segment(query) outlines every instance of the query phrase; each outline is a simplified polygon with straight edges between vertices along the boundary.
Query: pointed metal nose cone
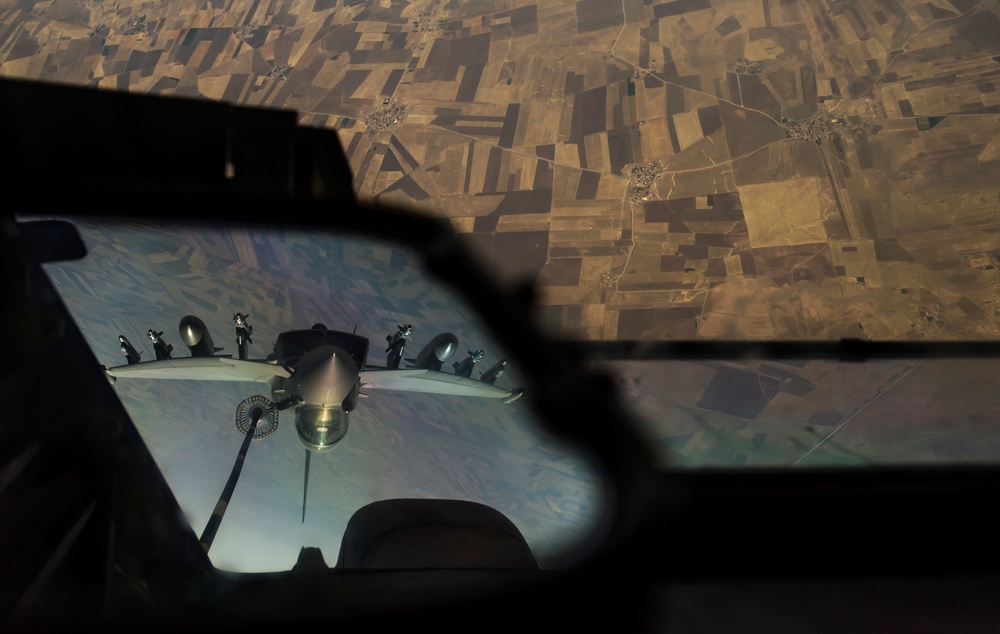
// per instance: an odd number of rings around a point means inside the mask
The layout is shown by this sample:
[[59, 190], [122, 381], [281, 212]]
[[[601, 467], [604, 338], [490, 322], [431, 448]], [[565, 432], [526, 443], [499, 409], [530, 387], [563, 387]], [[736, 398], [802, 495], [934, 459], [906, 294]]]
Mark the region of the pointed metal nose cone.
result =
[[324, 346], [310, 352], [299, 363], [295, 372], [296, 382], [296, 393], [302, 397], [307, 404], [323, 406], [340, 406], [357, 383], [357, 369], [353, 361], [345, 351], [332, 346]]
[[341, 379], [343, 374], [337, 353], [333, 353], [329, 357], [322, 365], [317, 368], [317, 379], [322, 385], [321, 391], [322, 393], [321, 405], [330, 405], [341, 402], [345, 396], [341, 395], [338, 400], [334, 401], [338, 397], [332, 392], [338, 392], [338, 388], [342, 382]]

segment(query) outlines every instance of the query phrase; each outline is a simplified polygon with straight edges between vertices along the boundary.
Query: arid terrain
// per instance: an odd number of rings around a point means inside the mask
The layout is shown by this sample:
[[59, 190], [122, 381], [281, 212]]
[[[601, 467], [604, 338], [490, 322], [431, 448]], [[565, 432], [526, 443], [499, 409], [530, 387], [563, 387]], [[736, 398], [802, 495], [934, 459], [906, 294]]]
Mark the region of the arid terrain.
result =
[[[0, 3], [0, 74], [146, 93], [184, 96], [298, 110], [303, 124], [336, 128], [354, 170], [357, 194], [363, 201], [410, 206], [447, 217], [506, 279], [534, 278], [544, 287], [542, 320], [572, 336], [595, 338], [839, 337], [863, 332], [873, 338], [996, 336], [997, 221], [1000, 174], [1000, 20], [995, 3], [974, 1], [684, 0], [639, 2], [491, 0], [415, 2], [396, 0], [282, 0], [107, 3], [53, 0]], [[155, 152], [155, 123], [146, 133]]]

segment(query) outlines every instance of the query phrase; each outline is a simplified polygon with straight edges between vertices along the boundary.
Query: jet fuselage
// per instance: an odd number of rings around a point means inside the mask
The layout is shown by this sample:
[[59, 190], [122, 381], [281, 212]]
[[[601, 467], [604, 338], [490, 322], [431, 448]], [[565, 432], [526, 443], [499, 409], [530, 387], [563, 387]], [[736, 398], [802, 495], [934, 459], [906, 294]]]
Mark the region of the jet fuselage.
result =
[[291, 399], [300, 401], [295, 410], [296, 428], [300, 441], [311, 451], [322, 452], [331, 450], [346, 434], [348, 426], [348, 413], [356, 407], [360, 388], [360, 371], [366, 363], [369, 339], [354, 334], [326, 329], [320, 324], [311, 329], [288, 331], [280, 334], [275, 342], [274, 351], [268, 358], [290, 370], [292, 374], [290, 378], [276, 380], [273, 387], [276, 402]]
[[[239, 360], [241, 366], [212, 363], [209, 359], [224, 359], [230, 355], [220, 355], [204, 322], [196, 316], [188, 315], [180, 320], [179, 335], [194, 359], [205, 358], [207, 363], [193, 364], [169, 358], [169, 349], [160, 362], [166, 364], [148, 367], [140, 362], [139, 355], [123, 335], [119, 339], [129, 367], [134, 366], [141, 369], [128, 374], [153, 378], [178, 378], [177, 370], [198, 373], [209, 380], [238, 380], [244, 378], [266, 382], [272, 387], [272, 397], [279, 409], [294, 408], [296, 432], [306, 449], [315, 452], [329, 451], [345, 436], [348, 426], [348, 414], [357, 407], [361, 386], [361, 377], [366, 368], [370, 340], [356, 334], [332, 330], [319, 323], [308, 329], [286, 331], [277, 336], [272, 354], [267, 357], [267, 363], [281, 366], [286, 371], [256, 373], [252, 368], [261, 361]], [[416, 391], [457, 394], [465, 393], [441, 373], [442, 364], [454, 354], [458, 343], [454, 334], [442, 333], [433, 338], [413, 359], [407, 359], [410, 369], [438, 373], [439, 377], [428, 376]], [[377, 387], [405, 390], [416, 384], [400, 383], [399, 375], [387, 375], [372, 382]], [[389, 362], [384, 370], [398, 370], [399, 352], [393, 364], [390, 350]], [[493, 397], [514, 396], [514, 392], [505, 395], [501, 392], [488, 394]], [[223, 378], [228, 371], [234, 372], [233, 378]], [[491, 371], [489, 378], [491, 384], [497, 373]], [[117, 376], [113, 368], [108, 373], [113, 379]], [[154, 331], [158, 343], [167, 346]]]

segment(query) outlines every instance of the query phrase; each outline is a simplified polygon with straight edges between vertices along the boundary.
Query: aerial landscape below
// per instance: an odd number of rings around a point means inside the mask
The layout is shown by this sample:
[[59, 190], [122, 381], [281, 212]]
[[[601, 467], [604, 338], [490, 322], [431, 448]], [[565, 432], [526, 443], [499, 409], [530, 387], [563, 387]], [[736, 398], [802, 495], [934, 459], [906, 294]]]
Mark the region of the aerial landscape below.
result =
[[297, 110], [303, 125], [336, 128], [355, 175], [356, 194], [363, 202], [408, 206], [446, 217], [506, 280], [535, 279], [543, 288], [543, 322], [571, 336], [593, 338], [825, 338], [864, 335], [875, 339], [994, 337], [997, 333], [997, 211], [1000, 204], [1000, 23], [995, 3], [972, 0], [877, 0], [861, 2], [787, 0], [553, 1], [507, 0], [303, 0], [102, 2], [51, 0], [0, 5], [0, 75]]
[[[363, 204], [411, 208], [450, 220], [464, 242], [507, 286], [529, 280], [539, 287], [538, 323], [554, 335], [580, 339], [827, 339], [918, 340], [997, 339], [1000, 325], [1000, 5], [982, 0], [425, 0], [133, 0], [0, 1], [0, 76], [298, 111], [300, 125], [335, 129], [353, 172], [355, 195]], [[1000, 361], [889, 361], [867, 364], [755, 361], [608, 365], [664, 462], [686, 466], [835, 465], [996, 460], [1000, 439], [994, 420]], [[411, 263], [401, 251], [344, 249], [326, 240], [231, 232], [214, 238], [149, 230], [128, 234], [94, 225], [84, 227], [92, 259], [48, 269], [99, 357], [119, 365], [116, 337], [158, 328], [177, 345], [175, 320], [195, 311], [215, 330], [238, 310], [250, 311], [267, 336], [317, 320], [379, 340], [410, 318], [423, 338], [450, 329], [495, 361], [489, 338], [465, 322], [475, 318], [409, 278]], [[354, 442], [314, 475], [318, 499], [345, 495], [333, 482], [356, 485], [323, 518], [338, 527], [363, 502], [392, 495], [459, 497], [487, 502], [509, 515], [546, 559], [602, 515], [598, 481], [581, 460], [532, 435], [518, 411], [454, 404], [423, 396], [371, 406], [352, 430]], [[169, 478], [195, 491], [202, 479], [184, 475], [195, 449], [164, 426], [178, 398], [203, 403], [196, 419], [219, 436], [198, 460], [228, 462], [240, 439], [221, 423], [247, 393], [187, 386], [118, 388]], [[196, 527], [211, 510], [214, 488], [188, 502]], [[301, 467], [266, 472], [292, 494]], [[223, 560], [230, 563], [244, 542], [220, 533]], [[156, 152], [156, 124], [133, 131]], [[322, 529], [303, 528], [302, 542], [322, 542]], [[302, 460], [276, 445], [271, 459]], [[351, 267], [369, 271], [351, 282]], [[159, 289], [146, 297], [140, 280]]]

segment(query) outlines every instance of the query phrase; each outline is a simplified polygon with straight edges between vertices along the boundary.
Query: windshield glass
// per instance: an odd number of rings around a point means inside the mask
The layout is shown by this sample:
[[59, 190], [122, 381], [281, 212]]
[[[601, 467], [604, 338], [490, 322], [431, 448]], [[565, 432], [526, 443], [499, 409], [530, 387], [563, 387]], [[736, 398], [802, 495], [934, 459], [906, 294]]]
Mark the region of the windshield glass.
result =
[[333, 450], [346, 435], [349, 427], [349, 414], [340, 408], [326, 408], [301, 406], [296, 409], [295, 427], [300, 440], [308, 450], [318, 453], [323, 453]]
[[[90, 253], [84, 260], [44, 265], [99, 361], [112, 370], [116, 389], [197, 535], [207, 524], [236, 458], [254, 406], [265, 409], [239, 481], [209, 554], [216, 567], [240, 571], [289, 570], [303, 546], [320, 546], [329, 565], [334, 565], [346, 524], [356, 510], [375, 501], [397, 498], [433, 498], [477, 501], [500, 511], [519, 528], [543, 568], [559, 567], [574, 558], [573, 549], [593, 531], [609, 507], [594, 469], [580, 454], [547, 437], [523, 399], [507, 404], [497, 397], [441, 393], [440, 382], [419, 385], [386, 378], [387, 348], [399, 325], [411, 325], [399, 369], [409, 369], [425, 347], [453, 353], [441, 366], [449, 382], [466, 366], [474, 388], [506, 394], [523, 385], [518, 368], [509, 362], [489, 385], [484, 376], [506, 356], [461, 299], [429, 279], [408, 251], [375, 240], [351, 240], [307, 232], [151, 225], [122, 225], [88, 221], [77, 223]], [[240, 356], [233, 314], [239, 312], [252, 329], [247, 358], [253, 369], [245, 381], [221, 380], [215, 367], [183, 363], [225, 362]], [[146, 334], [152, 328], [179, 367], [153, 371], [128, 363], [118, 336], [125, 335], [142, 363], [158, 358]], [[342, 388], [336, 407], [322, 408], [291, 400]], [[302, 511], [307, 445], [312, 448], [306, 513]], [[221, 358], [191, 356], [207, 339]], [[478, 364], [467, 360], [482, 349]]]
[[745, 360], [735, 361], [676, 361], [610, 362], [602, 366], [615, 376], [628, 407], [637, 415], [662, 467], [818, 467], [996, 463], [1000, 452], [1000, 428], [993, 413], [1000, 404], [1000, 361], [977, 359], [928, 359], [924, 360], [876, 360], [865, 362]]
[[[445, 3], [276, 0], [223, 6], [221, 2], [9, 3], [0, 11], [0, 75], [297, 111], [300, 126], [335, 130], [353, 175], [354, 194], [364, 204], [407, 207], [448, 220], [476, 257], [506, 285], [537, 284], [537, 323], [555, 336], [574, 340], [996, 340], [1000, 334], [1000, 7], [975, 0], [877, 0], [872, 2], [786, 2], [776, 0], [451, 0]], [[683, 466], [894, 464], [993, 460], [993, 366], [985, 361], [607, 363], [631, 406], [645, 418], [649, 440], [663, 463]], [[459, 334], [455, 362], [486, 349], [483, 366], [500, 359], [487, 338], [473, 330], [474, 317], [410, 283], [403, 252], [386, 247], [355, 251], [326, 236], [204, 236], [133, 227], [128, 234], [85, 232], [94, 249], [88, 262], [49, 268], [101, 359], [124, 358], [117, 335], [126, 334], [144, 361], [157, 353], [144, 341], [148, 328], [163, 332], [166, 341], [183, 351], [172, 324], [185, 313], [210, 318], [217, 345], [236, 350], [230, 316], [234, 310], [250, 312], [254, 355], [282, 330], [320, 323], [350, 331], [356, 325], [376, 350], [398, 327], [413, 323], [416, 349], [440, 331]], [[593, 476], [501, 414], [453, 410], [426, 395], [373, 405], [360, 395], [349, 433], [330, 456], [382, 446], [326, 481], [350, 482], [370, 472], [380, 483], [350, 488], [353, 504], [399, 492], [493, 493], [519, 490], [516, 478], [475, 473], [435, 486], [405, 466], [410, 447], [417, 443], [441, 458], [457, 455], [487, 471], [494, 460], [471, 449], [438, 447], [438, 434], [491, 439], [520, 449], [503, 455], [536, 480], [516, 503], [497, 493], [500, 508], [514, 515], [532, 510], [550, 519], [521, 519], [522, 531], [597, 514], [590, 502]], [[249, 394], [224, 385], [209, 399], [201, 386], [120, 387], [123, 400], [159, 412], [143, 433], [160, 435], [164, 445], [202, 441], [174, 434], [179, 403], [198, 403], [208, 429]], [[157, 156], [156, 122], [110, 130], [108, 144], [94, 143], [94, 165], [125, 136]], [[364, 425], [359, 422], [379, 407], [380, 416], [421, 414], [420, 441], [399, 436], [398, 425]], [[176, 467], [173, 477], [201, 487], [204, 475]], [[95, 313], [91, 301], [103, 294], [114, 300], [114, 310]], [[539, 484], [548, 472], [575, 485]], [[219, 429], [219, 453], [235, 440]], [[209, 512], [211, 493], [191, 505]], [[470, 428], [439, 421], [483, 421]], [[291, 493], [297, 474], [282, 472]], [[539, 452], [521, 463], [518, 451]]]

